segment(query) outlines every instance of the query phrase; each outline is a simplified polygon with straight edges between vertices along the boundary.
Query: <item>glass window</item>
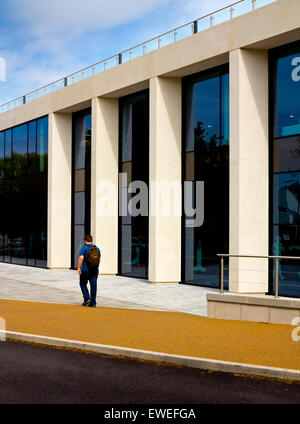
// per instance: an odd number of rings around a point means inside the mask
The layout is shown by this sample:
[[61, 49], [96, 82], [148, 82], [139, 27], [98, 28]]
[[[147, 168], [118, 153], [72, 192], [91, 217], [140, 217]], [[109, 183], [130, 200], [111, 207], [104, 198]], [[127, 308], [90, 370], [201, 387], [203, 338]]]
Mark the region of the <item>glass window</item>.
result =
[[[273, 185], [273, 209], [272, 217], [273, 231], [270, 236], [270, 250], [272, 254], [280, 256], [300, 256], [300, 122], [300, 42], [281, 47], [270, 52], [271, 94], [273, 99], [271, 103], [273, 120], [273, 134], [271, 134], [271, 147], [273, 151], [273, 167], [270, 177], [271, 185]], [[300, 297], [300, 283], [299, 262], [294, 260], [279, 260], [279, 294], [283, 296], [291, 296]], [[274, 271], [270, 279], [270, 292], [273, 293]]]
[[184, 144], [184, 180], [193, 182], [192, 188], [193, 196], [193, 208], [195, 205], [196, 181], [204, 181], [204, 224], [200, 227], [191, 228], [185, 218], [184, 242], [183, 247], [184, 253], [183, 281], [199, 285], [215, 287], [219, 286], [219, 261], [216, 253], [228, 252], [229, 238], [229, 106], [229, 82], [228, 67], [223, 67], [211, 72], [204, 72], [198, 75], [185, 78], [183, 84], [183, 125], [185, 129]]
[[[271, 248], [274, 255], [279, 256], [300, 256], [300, 225], [273, 225], [273, 242]], [[279, 296], [286, 296], [299, 297], [300, 276], [299, 265], [298, 261], [294, 260], [279, 260]], [[273, 272], [273, 279], [271, 279], [270, 290], [272, 293], [274, 289], [273, 285], [274, 279], [274, 269]]]
[[85, 130], [84, 119], [75, 119], [74, 117], [75, 122], [74, 123], [74, 134], [73, 132], [74, 140], [73, 144], [74, 152], [74, 169], [84, 169], [85, 167]]
[[221, 133], [222, 141], [224, 145], [228, 145], [229, 143], [230, 131], [230, 124], [229, 126], [230, 120], [230, 109], [229, 86], [229, 73], [228, 73], [221, 76], [221, 103], [222, 101], [221, 108], [221, 127], [222, 125]]
[[36, 121], [35, 121], [28, 123], [28, 156], [27, 163], [28, 173], [36, 173], [37, 171], [37, 153], [36, 155], [37, 149], [37, 125]]
[[91, 196], [91, 110], [89, 109], [73, 114], [73, 121], [73, 191], [72, 200], [73, 218], [72, 232], [73, 236], [72, 259], [72, 267], [76, 268], [80, 249], [83, 243], [83, 239], [84, 235], [89, 233], [91, 224], [90, 219], [91, 212], [90, 208]]
[[40, 119], [37, 122], [37, 151], [39, 167], [39, 172], [47, 172], [48, 162], [48, 117]]
[[28, 153], [36, 153], [37, 148], [36, 144], [37, 136], [37, 122], [35, 121], [28, 123]]
[[85, 192], [79, 192], [74, 194], [74, 224], [77, 225], [84, 225], [85, 221]]
[[300, 171], [300, 136], [294, 136], [278, 139], [274, 139], [273, 148], [273, 172], [277, 172], [296, 171], [296, 170]]
[[[275, 80], [274, 89], [275, 87], [274, 98], [274, 137], [283, 137], [300, 134], [300, 104], [299, 100], [300, 96], [300, 43], [291, 49], [286, 49], [286, 54], [280, 50], [279, 57], [276, 58], [273, 70]], [[289, 50], [293, 50], [293, 53], [289, 54]]]
[[273, 188], [274, 192], [273, 221], [274, 224], [300, 224], [300, 175], [299, 171], [294, 173], [285, 173], [275, 174], [274, 177]]
[[5, 157], [7, 158], [11, 158], [12, 150], [12, 130], [8, 130], [6, 131], [5, 132]]
[[85, 226], [83, 225], [75, 225], [73, 229], [73, 235], [74, 239], [73, 244], [73, 260], [75, 265], [77, 266], [79, 255], [81, 248], [83, 244], [83, 240], [85, 233], [86, 235]]
[[74, 123], [74, 169], [85, 169], [90, 168], [91, 162], [91, 157], [90, 153], [91, 147], [91, 115], [89, 112], [88, 115], [75, 114]]
[[13, 175], [18, 176], [25, 175], [27, 171], [27, 130], [28, 126], [26, 124], [17, 127], [13, 129], [13, 152], [12, 159]]
[[88, 114], [85, 118], [84, 122], [85, 124], [85, 140], [84, 138], [86, 154], [85, 157], [86, 161], [85, 164], [85, 168], [90, 168], [91, 166], [91, 136], [92, 132], [91, 127], [91, 114]]
[[205, 80], [193, 84], [194, 90], [193, 96], [191, 100], [193, 102], [194, 110], [194, 135], [195, 147], [197, 150], [197, 143], [201, 143], [204, 142], [209, 143], [213, 140], [218, 140], [220, 136], [220, 81], [219, 77], [216, 77]]
[[[36, 167], [36, 141], [37, 125], [35, 121], [7, 130], [0, 135], [0, 146], [4, 144], [4, 158], [5, 164], [3, 177], [0, 181], [0, 203], [6, 207], [0, 209], [0, 261], [25, 265], [47, 267], [47, 203], [48, 183], [47, 166], [48, 144], [48, 117], [39, 119], [39, 168]], [[0, 161], [3, 160], [3, 148], [0, 147]]]
[[0, 179], [3, 178], [4, 178], [4, 157], [5, 139], [4, 132], [0, 132]]
[[74, 189], [75, 193], [78, 192], [83, 192], [85, 191], [86, 177], [86, 173], [85, 169], [78, 169], [80, 170], [75, 170], [74, 175]]
[[12, 155], [12, 130], [8, 130], [6, 131], [5, 132], [5, 164], [4, 162], [5, 168], [5, 173], [8, 177], [12, 175], [11, 157]]
[[[121, 122], [120, 135], [120, 172], [127, 174], [127, 183], [126, 192], [129, 184], [133, 181], [144, 181], [148, 187], [149, 180], [149, 90], [120, 99], [120, 118]], [[119, 223], [120, 228], [119, 253], [119, 270], [120, 274], [138, 278], [148, 278], [148, 216], [141, 216], [133, 217], [128, 214], [120, 218]], [[127, 192], [127, 206], [132, 196]]]

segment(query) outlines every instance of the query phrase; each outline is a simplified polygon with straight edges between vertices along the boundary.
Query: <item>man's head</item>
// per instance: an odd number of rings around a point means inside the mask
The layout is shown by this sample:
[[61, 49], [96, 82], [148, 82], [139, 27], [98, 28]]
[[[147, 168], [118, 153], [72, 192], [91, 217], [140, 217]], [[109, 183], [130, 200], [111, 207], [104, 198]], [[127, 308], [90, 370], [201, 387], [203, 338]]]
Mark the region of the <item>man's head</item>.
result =
[[90, 235], [86, 235], [85, 234], [84, 239], [85, 244], [89, 244], [93, 242], [93, 237]]

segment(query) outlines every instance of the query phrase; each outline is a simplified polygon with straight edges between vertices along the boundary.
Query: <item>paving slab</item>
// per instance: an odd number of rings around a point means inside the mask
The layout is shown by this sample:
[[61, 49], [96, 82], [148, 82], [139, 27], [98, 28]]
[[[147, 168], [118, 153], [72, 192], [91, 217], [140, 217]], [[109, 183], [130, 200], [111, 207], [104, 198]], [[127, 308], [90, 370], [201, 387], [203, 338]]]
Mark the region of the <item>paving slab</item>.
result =
[[[207, 302], [206, 297], [207, 293], [217, 293], [216, 289], [180, 284], [151, 284], [145, 280], [120, 276], [100, 276], [98, 282], [98, 289], [97, 304], [103, 306], [134, 307], [138, 309], [168, 310], [189, 313], [196, 315], [207, 316]], [[28, 300], [77, 304], [82, 302], [82, 297], [79, 285], [79, 279], [76, 270], [53, 270], [33, 268], [17, 265], [0, 263], [0, 298], [20, 300]]]

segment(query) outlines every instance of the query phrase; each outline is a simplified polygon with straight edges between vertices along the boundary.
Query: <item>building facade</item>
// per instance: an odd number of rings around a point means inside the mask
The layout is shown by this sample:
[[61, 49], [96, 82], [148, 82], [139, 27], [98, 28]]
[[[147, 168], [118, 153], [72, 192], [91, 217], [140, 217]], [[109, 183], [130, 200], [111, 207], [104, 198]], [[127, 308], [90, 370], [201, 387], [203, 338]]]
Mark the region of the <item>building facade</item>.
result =
[[[153, 283], [184, 283], [219, 288], [219, 259], [216, 254], [300, 256], [300, 2], [296, 0], [277, 0], [266, 6], [199, 32], [130, 61], [117, 66], [0, 114], [0, 194], [1, 200], [0, 261], [56, 269], [68, 269], [76, 266], [79, 248], [84, 234], [91, 232], [103, 251], [102, 274], [121, 275], [146, 279]], [[264, 258], [231, 258], [225, 270], [225, 286], [230, 293], [260, 295], [273, 293], [273, 264]], [[300, 298], [300, 262], [285, 260], [279, 264], [279, 295]], [[154, 184], [167, 184], [180, 188], [180, 195], [174, 190], [178, 213], [152, 213], [152, 205], [161, 203], [161, 194]], [[184, 201], [190, 190], [194, 209], [197, 204], [197, 183], [203, 182], [202, 200], [203, 220], [200, 225], [190, 225]], [[121, 210], [130, 210], [139, 192], [131, 186], [136, 180], [148, 189], [148, 205], [137, 204], [140, 214], [123, 214]], [[104, 203], [105, 195], [109, 200], [109, 206]], [[104, 206], [110, 213], [103, 213]]]

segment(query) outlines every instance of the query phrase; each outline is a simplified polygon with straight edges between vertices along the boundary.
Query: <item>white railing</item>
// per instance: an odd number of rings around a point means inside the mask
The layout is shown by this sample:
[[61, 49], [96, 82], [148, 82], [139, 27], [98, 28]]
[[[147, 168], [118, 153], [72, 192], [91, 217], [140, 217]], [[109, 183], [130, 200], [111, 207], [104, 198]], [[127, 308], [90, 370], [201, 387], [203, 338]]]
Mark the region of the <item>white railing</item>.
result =
[[167, 32], [145, 42], [103, 60], [72, 74], [6, 103], [0, 106], [0, 113], [5, 112], [55, 91], [59, 90], [99, 73], [129, 61], [170, 44], [214, 26], [242, 15], [250, 12], [260, 7], [276, 2], [278, 0], [240, 0], [228, 6]]

